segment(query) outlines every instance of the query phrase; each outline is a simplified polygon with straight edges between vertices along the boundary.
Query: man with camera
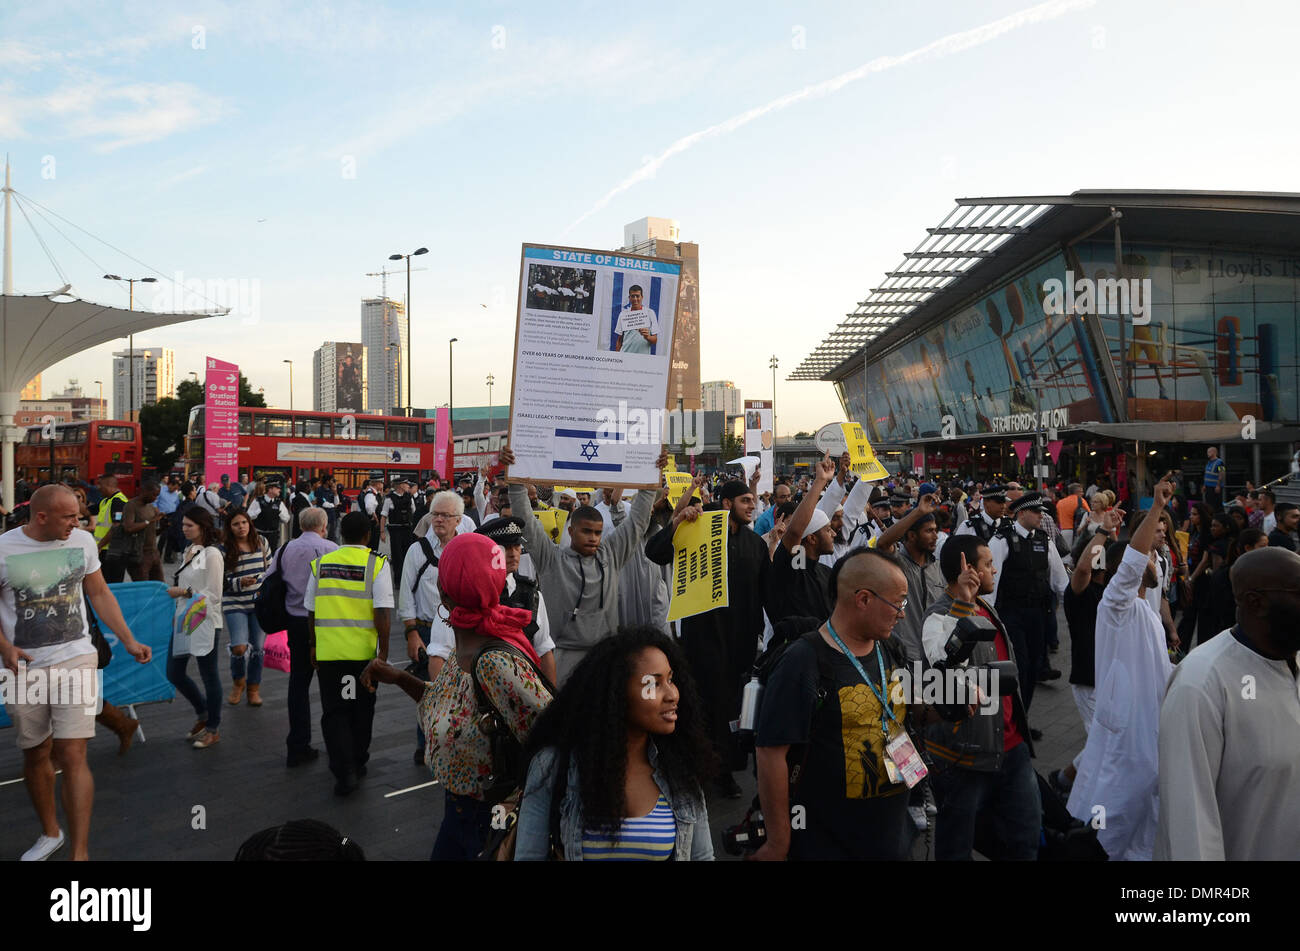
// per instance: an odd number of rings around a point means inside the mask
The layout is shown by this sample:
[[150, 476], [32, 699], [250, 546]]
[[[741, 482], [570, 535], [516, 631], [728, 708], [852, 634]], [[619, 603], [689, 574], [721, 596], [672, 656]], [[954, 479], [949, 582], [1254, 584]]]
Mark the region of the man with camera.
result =
[[[1041, 824], [1041, 801], [1031, 758], [1033, 752], [1026, 712], [1017, 684], [1002, 684], [1001, 697], [980, 698], [976, 713], [957, 722], [943, 722], [927, 728], [926, 745], [937, 768], [931, 782], [938, 804], [935, 835], [935, 855], [938, 860], [970, 860], [978, 819], [983, 812], [992, 813], [1000, 860], [1033, 860], [1037, 857]], [[928, 609], [921, 636], [928, 662], [942, 665], [951, 655], [950, 647], [964, 619], [982, 619], [994, 628], [994, 637], [976, 642], [963, 666], [980, 669], [1001, 662], [1017, 663], [1015, 651], [997, 611], [980, 597], [993, 593], [995, 572], [992, 553], [986, 543], [974, 534], [951, 537], [940, 555], [939, 565], [948, 587]], [[967, 698], [944, 698], [949, 705]], [[995, 684], [1004, 679], [1000, 669]]]
[[832, 614], [828, 620], [790, 645], [776, 662], [759, 704], [755, 736], [759, 794], [767, 841], [751, 856], [756, 860], [897, 860], [907, 857], [913, 825], [908, 813], [908, 769], [915, 783], [915, 753], [905, 725], [908, 707], [903, 696], [891, 692], [891, 674], [904, 660], [887, 642], [896, 623], [906, 610], [908, 586], [904, 572], [885, 554], [861, 548], [844, 557], [831, 574]]

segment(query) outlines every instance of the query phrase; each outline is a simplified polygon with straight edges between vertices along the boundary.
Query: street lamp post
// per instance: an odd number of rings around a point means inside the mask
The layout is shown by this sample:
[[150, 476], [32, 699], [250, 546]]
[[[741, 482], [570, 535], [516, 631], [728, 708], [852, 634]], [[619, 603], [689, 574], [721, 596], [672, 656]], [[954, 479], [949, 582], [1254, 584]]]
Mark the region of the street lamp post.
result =
[[458, 338], [454, 337], [449, 339], [449, 426], [454, 426], [452, 419], [454, 415], [454, 343], [458, 341]]
[[[102, 394], [103, 384], [101, 380], [95, 380], [94, 383], [98, 385], [98, 399], [101, 411], [103, 409], [102, 404], [103, 403]], [[107, 418], [107, 415], [105, 411], [104, 416], [97, 418]]]
[[[134, 420], [134, 371], [133, 333], [128, 335], [128, 420]], [[125, 279], [117, 275], [107, 274], [103, 278], [120, 282], [126, 280], [129, 286], [129, 310], [133, 310], [133, 297], [134, 283], [138, 282], [149, 283], [155, 283], [158, 279], [150, 277], [131, 279]]]
[[293, 411], [294, 407], [293, 378], [293, 361], [290, 359], [283, 359], [281, 362], [289, 364], [289, 384], [290, 406], [290, 410]]
[[428, 253], [428, 248], [421, 247], [410, 254], [404, 255], [399, 253], [391, 254], [389, 260], [406, 260], [406, 272], [407, 290], [404, 309], [405, 313], [407, 335], [406, 352], [402, 354], [406, 366], [406, 374], [407, 380], [406, 391], [407, 399], [405, 415], [413, 416], [413, 401], [411, 391], [411, 361], [409, 352], [411, 347], [410, 298], [410, 257]]
[[486, 378], [486, 382], [489, 392], [489, 432], [493, 430], [493, 421], [492, 410], [493, 406], [492, 397], [492, 388], [494, 384], [494, 377], [490, 372]]
[[776, 383], [776, 372], [779, 362], [777, 357], [773, 355], [770, 360], [769, 366], [772, 370], [773, 383], [772, 396], [773, 430], [773, 445], [775, 448], [775, 443], [777, 431], [775, 407]]

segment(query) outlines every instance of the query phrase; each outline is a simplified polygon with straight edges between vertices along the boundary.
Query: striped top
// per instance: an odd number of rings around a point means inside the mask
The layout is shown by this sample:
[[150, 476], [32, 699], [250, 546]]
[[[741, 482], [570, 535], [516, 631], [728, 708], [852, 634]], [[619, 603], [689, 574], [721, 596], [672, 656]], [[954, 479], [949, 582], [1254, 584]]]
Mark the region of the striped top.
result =
[[[265, 571], [269, 569], [271, 561], [269, 546], [262, 536], [256, 535], [260, 543], [259, 550], [252, 552], [241, 552], [235, 570], [226, 575], [226, 591], [223, 597], [222, 605], [224, 613], [252, 613], [255, 608], [255, 598]], [[256, 583], [248, 587], [241, 586], [241, 579], [251, 577], [257, 579]]]
[[675, 817], [666, 799], [661, 792], [653, 810], [644, 817], [623, 819], [616, 841], [601, 830], [585, 829], [582, 844], [584, 861], [666, 861], [673, 857], [676, 835]]

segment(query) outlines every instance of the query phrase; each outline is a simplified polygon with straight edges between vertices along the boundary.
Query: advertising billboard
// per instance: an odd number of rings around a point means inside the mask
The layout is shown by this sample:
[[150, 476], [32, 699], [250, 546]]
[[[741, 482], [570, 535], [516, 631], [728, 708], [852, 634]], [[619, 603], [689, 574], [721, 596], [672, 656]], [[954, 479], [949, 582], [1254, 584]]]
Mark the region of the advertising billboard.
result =
[[358, 343], [335, 343], [334, 371], [335, 375], [335, 405], [334, 412], [345, 413], [363, 413], [365, 409], [363, 394], [363, 373], [364, 369], [362, 345]]

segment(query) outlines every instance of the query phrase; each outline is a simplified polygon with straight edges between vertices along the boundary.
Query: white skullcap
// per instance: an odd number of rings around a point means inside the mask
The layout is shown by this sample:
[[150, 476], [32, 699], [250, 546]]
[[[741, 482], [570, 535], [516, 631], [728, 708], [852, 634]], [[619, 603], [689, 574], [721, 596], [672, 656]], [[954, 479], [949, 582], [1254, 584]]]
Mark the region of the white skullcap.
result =
[[804, 532], [804, 536], [813, 535], [829, 524], [830, 519], [822, 509], [815, 509], [808, 525]]

